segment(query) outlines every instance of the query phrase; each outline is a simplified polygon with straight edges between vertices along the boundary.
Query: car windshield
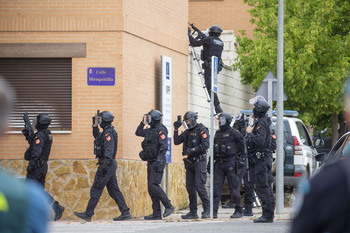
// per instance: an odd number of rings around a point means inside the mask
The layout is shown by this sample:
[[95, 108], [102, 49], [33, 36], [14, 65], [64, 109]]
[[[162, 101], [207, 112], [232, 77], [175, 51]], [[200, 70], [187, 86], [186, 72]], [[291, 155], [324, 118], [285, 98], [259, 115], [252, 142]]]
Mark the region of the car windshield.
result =
[[346, 148], [350, 141], [350, 134], [348, 134], [337, 141], [336, 145], [335, 145], [327, 156], [326, 161], [328, 163], [333, 162], [331, 161], [338, 160], [342, 155], [343, 157], [343, 152], [345, 148]]

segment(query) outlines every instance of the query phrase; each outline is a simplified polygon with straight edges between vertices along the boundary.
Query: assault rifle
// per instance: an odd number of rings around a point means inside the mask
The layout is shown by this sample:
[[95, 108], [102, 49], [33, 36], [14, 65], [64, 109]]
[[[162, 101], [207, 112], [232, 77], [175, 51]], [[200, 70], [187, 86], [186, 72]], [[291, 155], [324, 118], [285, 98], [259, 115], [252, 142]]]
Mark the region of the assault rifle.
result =
[[24, 113], [23, 115], [23, 119], [25, 124], [24, 127], [25, 127], [22, 131], [22, 133], [25, 137], [29, 144], [29, 149], [28, 147], [24, 155], [24, 159], [28, 161], [30, 160], [31, 156], [32, 147], [32, 143], [34, 136], [34, 131], [30, 122], [29, 118], [28, 113]]
[[33, 138], [34, 134], [34, 131], [30, 122], [29, 117], [27, 112], [23, 114], [23, 119], [25, 124], [24, 127], [26, 127], [22, 130], [22, 134], [27, 138], [25, 139], [29, 142], [27, 143], [32, 143], [29, 141]]
[[192, 28], [194, 31], [198, 33], [198, 37], [200, 38], [204, 38], [207, 36], [195, 26], [194, 27], [194, 23], [190, 24], [191, 23], [188, 23]]
[[247, 135], [246, 131], [248, 124], [249, 120], [244, 113], [241, 113], [237, 118], [236, 116], [235, 127], [242, 133], [243, 139], [244, 137], [243, 144], [243, 155], [241, 158], [241, 160], [245, 165], [247, 172], [247, 177], [249, 182], [250, 180], [250, 165], [248, 153], [247, 140]]

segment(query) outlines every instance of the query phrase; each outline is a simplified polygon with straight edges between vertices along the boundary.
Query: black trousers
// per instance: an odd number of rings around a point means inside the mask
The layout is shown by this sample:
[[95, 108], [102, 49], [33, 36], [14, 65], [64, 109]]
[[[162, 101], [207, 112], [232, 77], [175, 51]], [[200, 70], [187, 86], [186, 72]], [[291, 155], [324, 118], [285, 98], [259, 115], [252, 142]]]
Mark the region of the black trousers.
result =
[[163, 189], [160, 186], [163, 177], [165, 162], [163, 168], [161, 172], [157, 171], [155, 171], [153, 167], [154, 163], [154, 161], [150, 162], [148, 162], [147, 167], [147, 176], [148, 188], [148, 192], [151, 198], [152, 202], [153, 215], [160, 216], [161, 216], [161, 208], [160, 203], [161, 201], [165, 208], [169, 208], [171, 207], [171, 203]]
[[[40, 183], [43, 187], [45, 190], [45, 182], [48, 169], [48, 166], [46, 162], [40, 166], [36, 168], [36, 169], [29, 172], [27, 172], [26, 178], [34, 180]], [[48, 201], [48, 202], [52, 207], [54, 209], [58, 203], [58, 202], [54, 200], [54, 199], [49, 193], [45, 191]]]
[[[207, 88], [210, 98], [211, 96], [211, 68], [206, 68], [204, 71], [205, 84]], [[219, 101], [217, 93], [214, 93], [214, 105], [217, 109], [218, 106], [220, 106], [220, 101]]]
[[197, 212], [197, 192], [201, 200], [204, 211], [208, 211], [210, 208], [210, 203], [206, 188], [205, 189], [206, 179], [206, 162], [205, 160], [201, 161], [196, 160], [198, 161], [193, 161], [191, 165], [185, 162], [186, 174], [186, 188], [189, 196], [189, 200], [190, 212]]
[[242, 204], [240, 192], [241, 179], [239, 175], [241, 174], [237, 169], [234, 156], [229, 161], [225, 162], [223, 161], [219, 161], [215, 163], [214, 176], [214, 204], [213, 208], [214, 212], [218, 212], [219, 204], [221, 199], [222, 187], [224, 183], [226, 176], [228, 182], [231, 198], [231, 199], [235, 204], [235, 210], [242, 212]]
[[257, 194], [259, 197], [261, 201], [263, 216], [266, 218], [273, 218], [274, 214], [274, 204], [273, 191], [271, 185], [271, 163], [269, 158], [265, 157], [265, 158], [258, 160], [257, 161], [252, 167], [252, 171], [254, 175], [254, 179], [256, 187]]
[[116, 203], [121, 213], [128, 213], [129, 209], [127, 206], [123, 195], [119, 188], [118, 183], [116, 177], [117, 161], [113, 160], [112, 164], [107, 166], [107, 173], [103, 174], [101, 166], [98, 167], [95, 177], [94, 182], [90, 190], [90, 199], [86, 209], [86, 213], [90, 216], [94, 215], [94, 210], [102, 194], [104, 187], [106, 186], [109, 194]]

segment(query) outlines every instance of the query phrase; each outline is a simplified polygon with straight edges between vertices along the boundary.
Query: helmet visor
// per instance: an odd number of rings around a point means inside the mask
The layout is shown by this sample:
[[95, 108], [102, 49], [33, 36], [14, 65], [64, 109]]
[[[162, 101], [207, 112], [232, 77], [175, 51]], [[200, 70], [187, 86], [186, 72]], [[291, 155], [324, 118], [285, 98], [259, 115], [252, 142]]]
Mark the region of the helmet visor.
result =
[[249, 101], [249, 102], [251, 105], [255, 105], [259, 99], [264, 99], [264, 100], [266, 99], [262, 96], [258, 96], [251, 98]]
[[189, 129], [193, 128], [196, 124], [196, 121], [193, 119], [187, 119], [189, 120], [184, 120], [183, 123], [183, 125], [185, 129]]
[[94, 118], [94, 126], [97, 126], [102, 123], [102, 117], [100, 115], [96, 115]]
[[151, 115], [147, 114], [146, 113], [143, 117], [143, 121], [141, 121], [145, 124], [150, 124], [151, 122]]
[[220, 116], [215, 119], [216, 123], [218, 126], [222, 126], [226, 124], [227, 120], [226, 121], [226, 117], [222, 116]]

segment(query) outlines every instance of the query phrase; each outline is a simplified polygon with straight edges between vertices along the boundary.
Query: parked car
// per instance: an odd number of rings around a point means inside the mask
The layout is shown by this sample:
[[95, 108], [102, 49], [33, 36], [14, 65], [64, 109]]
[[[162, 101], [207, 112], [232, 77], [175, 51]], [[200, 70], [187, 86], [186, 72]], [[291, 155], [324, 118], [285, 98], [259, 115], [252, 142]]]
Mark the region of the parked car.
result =
[[[350, 132], [346, 132], [335, 144], [332, 148], [328, 154], [324, 152], [320, 153], [316, 156], [316, 160], [322, 163], [319, 169], [322, 169], [322, 167], [328, 164], [338, 160], [341, 159], [342, 156], [344, 156], [344, 149], [346, 148], [350, 141]], [[323, 144], [321, 140], [320, 144]]]
[[[307, 128], [303, 122], [299, 119], [295, 117], [299, 114], [295, 111], [290, 111], [285, 113], [283, 120], [284, 125], [283, 126], [283, 140], [284, 144], [283, 148], [284, 174], [284, 186], [296, 186], [302, 177], [310, 178], [313, 173], [315, 172], [318, 167], [319, 163], [317, 162], [315, 157], [318, 153], [314, 145], [310, 134]], [[273, 163], [273, 168], [274, 182], [275, 184], [276, 166], [276, 153], [273, 153], [274, 160]], [[277, 118], [273, 116], [272, 119], [272, 127], [276, 132], [276, 124]]]

